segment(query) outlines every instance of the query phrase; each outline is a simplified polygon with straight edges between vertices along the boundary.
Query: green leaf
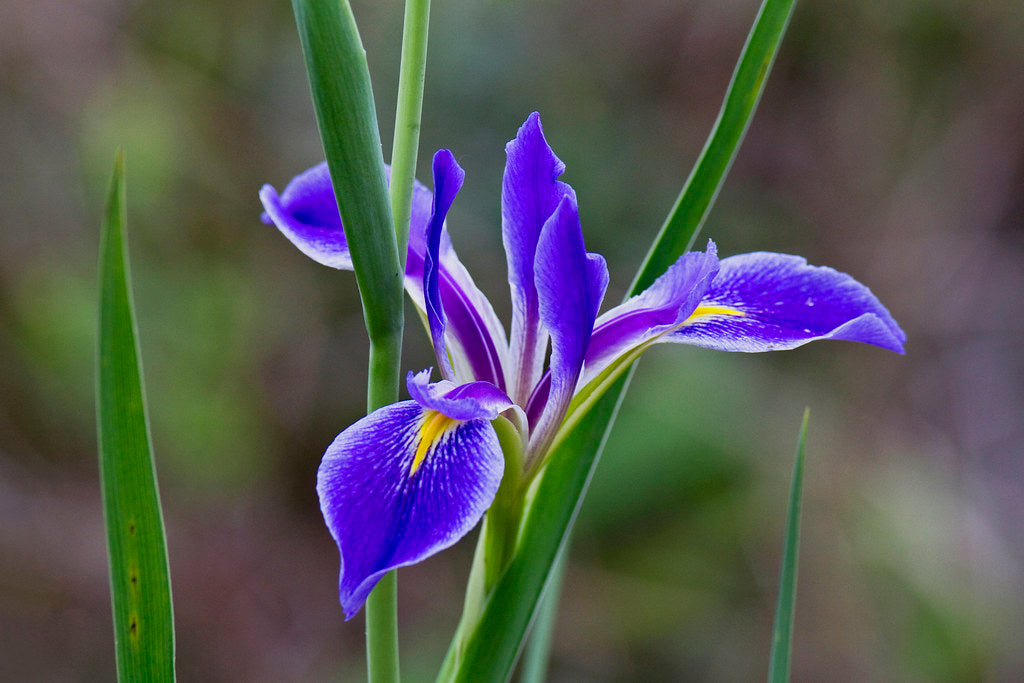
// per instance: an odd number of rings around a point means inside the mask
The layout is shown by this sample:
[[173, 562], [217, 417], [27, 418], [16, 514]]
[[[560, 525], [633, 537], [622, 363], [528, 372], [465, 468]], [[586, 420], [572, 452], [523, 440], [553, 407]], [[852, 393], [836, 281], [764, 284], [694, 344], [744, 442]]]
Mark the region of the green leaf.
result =
[[552, 638], [557, 617], [561, 586], [565, 575], [567, 559], [565, 550], [558, 557], [549, 577], [535, 621], [531, 629], [521, 669], [520, 683], [543, 683], [547, 678]]
[[799, 437], [792, 481], [783, 554], [772, 646], [770, 658], [769, 683], [788, 683], [790, 676], [790, 662], [796, 590], [800, 522], [806, 435], [809, 417], [809, 409], [805, 409]]
[[752, 118], [794, 7], [795, 0], [764, 0], [737, 64], [717, 119], [698, 160], [635, 278], [632, 290], [636, 293], [644, 290], [684, 253], [692, 249], [706, 217], [718, 194]]
[[317, 120], [334, 189], [352, 258], [370, 342], [370, 380], [368, 390], [368, 409], [372, 410], [397, 401], [400, 376], [400, 357], [404, 319], [404, 285], [384, 168], [380, 138], [366, 56], [349, 3], [343, 0], [293, 0], [293, 9], [305, 59]]
[[[519, 548], [508, 569], [491, 591], [480, 618], [468, 635], [458, 633], [441, 670], [439, 680], [480, 681], [505, 681], [510, 676], [557, 554], [565, 542], [632, 374], [632, 369], [620, 376], [552, 452], [545, 470], [541, 475], [520, 536]], [[635, 279], [628, 296], [640, 293], [692, 246], [715, 199], [755, 109], [790, 16], [795, 0], [765, 0], [742, 52], [717, 121], [699, 159]]]
[[173, 681], [175, 646], [169, 572], [163, 521], [150, 442], [128, 268], [124, 168], [123, 154], [118, 152], [102, 229], [99, 266], [100, 274], [99, 338], [97, 361], [97, 418], [102, 496], [107, 539], [118, 676], [119, 681]]
[[[404, 258], [399, 259], [399, 243], [405, 245], [407, 226], [395, 226], [385, 175], [380, 138], [367, 61], [353, 13], [347, 0], [293, 0], [293, 9], [306, 64], [318, 124], [338, 206], [352, 258], [370, 344], [367, 396], [368, 413], [398, 400], [402, 340], [404, 321]], [[375, 683], [399, 680], [396, 577], [393, 572], [382, 579], [366, 601], [368, 678]], [[402, 206], [403, 188], [397, 203]], [[409, 177], [412, 169], [403, 171]]]

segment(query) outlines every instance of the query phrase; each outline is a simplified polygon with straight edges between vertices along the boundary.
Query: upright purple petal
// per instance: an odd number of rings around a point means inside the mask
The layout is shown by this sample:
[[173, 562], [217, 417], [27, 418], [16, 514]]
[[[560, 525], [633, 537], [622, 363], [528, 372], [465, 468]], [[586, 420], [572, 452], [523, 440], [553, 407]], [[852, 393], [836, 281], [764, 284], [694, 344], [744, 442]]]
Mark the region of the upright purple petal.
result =
[[506, 147], [507, 160], [502, 185], [502, 235], [507, 257], [513, 310], [510, 338], [511, 357], [514, 361], [513, 376], [508, 378], [512, 397], [523, 404], [542, 371], [547, 339], [541, 325], [534, 271], [537, 247], [543, 227], [564, 197], [576, 198], [571, 186], [557, 180], [565, 168], [545, 140], [539, 115], [534, 111]]
[[409, 400], [377, 410], [339, 434], [326, 452], [318, 472], [317, 490], [325, 520], [341, 554], [340, 599], [347, 620], [354, 616], [380, 578], [391, 569], [416, 563], [455, 543], [475, 526], [496, 495], [505, 465], [496, 434], [487, 419], [452, 420]]
[[539, 314], [551, 337], [550, 382], [546, 404], [536, 425], [531, 426], [530, 454], [543, 453], [561, 422], [578, 380], [598, 309], [608, 283], [607, 267], [602, 256], [586, 253], [575, 198], [565, 195], [554, 213], [545, 224], [538, 243], [535, 267]]
[[727, 351], [756, 352], [791, 349], [819, 339], [843, 339], [873, 344], [902, 354], [906, 336], [887, 310], [867, 287], [845, 274], [828, 267], [809, 266], [802, 257], [774, 253], [758, 252], [722, 259], [719, 272], [697, 308], [678, 330], [664, 336], [659, 340], [685, 343]]
[[445, 329], [446, 321], [441, 297], [440, 284], [441, 265], [440, 260], [440, 243], [446, 215], [463, 183], [465, 174], [449, 150], [443, 149], [435, 153], [433, 160], [434, 192], [433, 207], [427, 234], [427, 247], [424, 259], [424, 295], [428, 324], [441, 375], [448, 380], [454, 379], [454, 371], [450, 362], [445, 342]]
[[422, 299], [439, 367], [443, 377], [462, 381], [483, 380], [504, 388], [507, 347], [504, 330], [489, 301], [478, 289], [469, 274], [456, 256], [445, 229], [444, 219], [464, 179], [464, 172], [448, 150], [439, 150], [435, 155], [433, 165], [435, 192], [434, 206], [424, 242], [425, 249], [421, 260], [418, 252], [411, 251], [406, 276], [422, 271]]
[[579, 385], [584, 387], [618, 358], [628, 353], [640, 345], [652, 340], [685, 320], [699, 304], [719, 267], [714, 243], [709, 240], [706, 252], [690, 252], [683, 255], [646, 290], [603, 314], [597, 321], [587, 350], [584, 369]]

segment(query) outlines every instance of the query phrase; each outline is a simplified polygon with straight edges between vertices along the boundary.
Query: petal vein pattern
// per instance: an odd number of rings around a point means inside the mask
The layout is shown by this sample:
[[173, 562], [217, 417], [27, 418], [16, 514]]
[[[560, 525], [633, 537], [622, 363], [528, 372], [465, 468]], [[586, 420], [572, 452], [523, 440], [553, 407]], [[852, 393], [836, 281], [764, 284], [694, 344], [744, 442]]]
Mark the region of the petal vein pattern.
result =
[[723, 316], [720, 311], [694, 316], [679, 329], [663, 337], [660, 341], [687, 343], [725, 351], [757, 352], [792, 349], [812, 341], [827, 339], [843, 339], [873, 344], [902, 354], [906, 336], [886, 309], [868, 288], [848, 275], [827, 267], [811, 266], [801, 257], [774, 253], [759, 252], [729, 257], [721, 261], [719, 272], [706, 295], [706, 310], [727, 309], [735, 313]]
[[476, 525], [496, 494], [505, 465], [494, 429], [486, 419], [454, 420], [407, 400], [375, 411], [341, 433], [326, 451], [318, 473], [317, 487], [324, 519], [339, 548], [341, 559], [339, 595], [347, 619], [355, 615], [381, 576], [395, 568], [416, 563], [456, 542]]

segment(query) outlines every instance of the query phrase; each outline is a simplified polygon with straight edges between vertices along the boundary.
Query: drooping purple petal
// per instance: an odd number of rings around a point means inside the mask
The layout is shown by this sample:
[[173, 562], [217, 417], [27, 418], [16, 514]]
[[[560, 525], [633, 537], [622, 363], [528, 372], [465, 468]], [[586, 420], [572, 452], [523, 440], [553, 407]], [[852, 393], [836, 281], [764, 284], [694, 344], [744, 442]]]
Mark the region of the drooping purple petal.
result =
[[683, 255], [647, 289], [608, 311], [598, 318], [587, 350], [584, 369], [579, 384], [584, 387], [619, 357], [664, 333], [685, 320], [696, 308], [718, 270], [718, 262], [715, 244], [709, 240], [706, 252], [690, 252]]
[[510, 340], [511, 357], [515, 364], [509, 382], [510, 394], [521, 403], [525, 402], [529, 392], [540, 377], [546, 348], [546, 336], [541, 326], [534, 271], [538, 241], [543, 227], [563, 197], [576, 197], [570, 185], [557, 180], [565, 168], [545, 140], [539, 114], [534, 111], [506, 147], [507, 158], [502, 187], [502, 235], [507, 258], [513, 310]]
[[[260, 218], [265, 224], [274, 225], [307, 256], [326, 266], [347, 270], [352, 270], [352, 263], [329, 173], [327, 162], [321, 162], [293, 178], [280, 195], [270, 184], [264, 185], [259, 194], [265, 211]], [[419, 236], [418, 243], [422, 245], [431, 210], [431, 192], [416, 180], [413, 191], [410, 234]], [[385, 178], [390, 181], [390, 166], [385, 165]]]
[[268, 224], [272, 223], [307, 256], [326, 266], [348, 270], [352, 270], [352, 263], [334, 195], [326, 162], [322, 162], [292, 179], [280, 196], [272, 186], [264, 185], [260, 192], [260, 198], [266, 210], [261, 219]]
[[575, 198], [566, 195], [544, 226], [538, 243], [535, 267], [539, 314], [551, 337], [550, 384], [546, 403], [537, 422], [533, 427], [529, 448], [531, 453], [543, 453], [560, 424], [576, 386], [599, 306], [608, 283], [608, 272], [603, 256], [586, 253]]
[[902, 354], [906, 336], [887, 310], [867, 287], [845, 274], [828, 267], [811, 266], [801, 257], [774, 253], [758, 252], [730, 257], [720, 261], [720, 270], [697, 308], [680, 329], [663, 336], [659, 340], [685, 343], [727, 351], [756, 352], [791, 349], [819, 339], [843, 339], [873, 344]]
[[449, 150], [443, 149], [435, 153], [433, 160], [434, 194], [433, 205], [427, 236], [427, 247], [424, 259], [424, 295], [428, 324], [440, 372], [445, 379], [452, 380], [455, 375], [449, 359], [445, 342], [445, 328], [446, 322], [439, 283], [441, 270], [440, 255], [440, 243], [446, 215], [463, 183], [465, 174]]
[[[508, 353], [505, 332], [490, 303], [477, 287], [455, 253], [446, 230], [442, 229], [439, 245], [440, 274], [439, 279], [440, 298], [447, 317], [448, 337], [457, 375], [465, 379], [484, 379], [504, 387], [504, 369]], [[325, 161], [295, 177], [280, 195], [269, 184], [263, 187], [260, 196], [266, 210], [262, 217], [264, 222], [275, 225], [304, 253], [325, 266], [351, 270], [352, 263]], [[428, 227], [432, 210], [432, 193], [417, 180], [414, 185], [405, 278], [406, 289], [414, 303], [421, 311], [425, 310], [423, 282]], [[390, 179], [390, 166], [385, 166], [386, 176]]]
[[458, 385], [446, 380], [435, 383], [429, 383], [431, 370], [427, 369], [415, 374], [410, 372], [407, 377], [407, 387], [411, 397], [422, 407], [434, 410], [455, 419], [463, 420], [479, 418], [493, 420], [502, 412], [514, 405], [506, 394], [489, 382], [481, 381]]
[[[412, 401], [403, 401], [375, 411], [339, 434], [327, 451], [319, 468], [317, 487], [324, 518], [341, 554], [340, 600], [347, 620], [354, 616], [380, 578], [394, 568], [413, 564], [455, 543], [478, 523], [497, 491], [505, 465], [495, 432], [486, 418], [457, 421], [444, 418]], [[418, 452], [422, 459], [414, 466]], [[420, 446], [425, 437], [430, 443]]]

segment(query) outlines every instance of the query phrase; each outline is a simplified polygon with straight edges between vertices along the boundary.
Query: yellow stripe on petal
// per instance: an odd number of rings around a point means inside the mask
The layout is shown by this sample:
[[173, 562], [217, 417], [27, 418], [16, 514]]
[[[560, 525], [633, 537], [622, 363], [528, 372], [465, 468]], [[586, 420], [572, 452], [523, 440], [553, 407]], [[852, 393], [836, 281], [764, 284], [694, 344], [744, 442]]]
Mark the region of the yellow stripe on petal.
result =
[[701, 303], [684, 322], [683, 325], [693, 322], [695, 319], [708, 316], [746, 316], [745, 312], [733, 308], [711, 304]]
[[435, 410], [427, 410], [422, 424], [420, 428], [420, 438], [409, 473], [411, 478], [422, 464], [431, 449], [450, 428], [456, 425], [459, 421], [449, 417]]

